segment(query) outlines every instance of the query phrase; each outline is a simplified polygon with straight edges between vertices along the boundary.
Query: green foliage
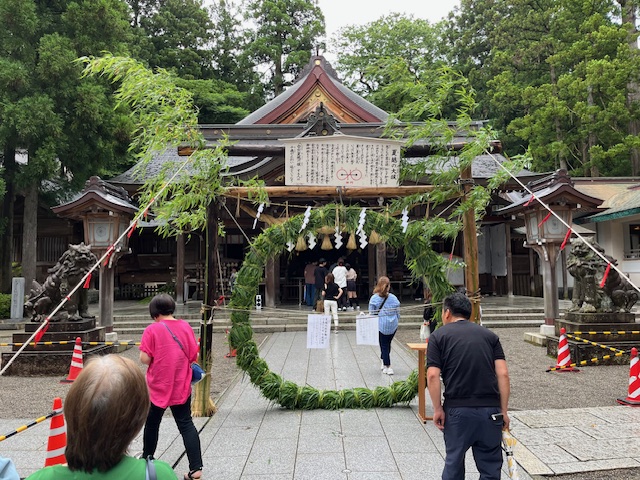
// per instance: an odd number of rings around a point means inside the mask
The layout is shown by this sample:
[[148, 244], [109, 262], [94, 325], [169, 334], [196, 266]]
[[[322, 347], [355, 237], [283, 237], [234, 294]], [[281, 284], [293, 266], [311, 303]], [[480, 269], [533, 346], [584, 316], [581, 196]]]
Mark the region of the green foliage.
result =
[[246, 7], [246, 17], [254, 22], [249, 34], [250, 41], [247, 45], [246, 54], [253, 60], [254, 64], [268, 69], [267, 90], [278, 96], [308, 62], [312, 51], [325, 48], [320, 40], [325, 34], [324, 16], [318, 5], [317, 0], [248, 0]]
[[336, 68], [349, 88], [365, 97], [379, 107], [389, 112], [398, 112], [404, 105], [417, 99], [417, 92], [413, 87], [417, 82], [430, 83], [426, 79], [437, 79], [437, 68], [442, 65], [444, 58], [443, 45], [441, 41], [442, 30], [440, 25], [432, 25], [426, 20], [394, 13], [362, 26], [354, 25], [344, 27], [335, 38], [336, 45], [331, 49], [337, 56]]
[[198, 124], [211, 124], [218, 123], [233, 124], [247, 116], [250, 112], [246, 107], [250, 100], [250, 95], [239, 91], [235, 86], [219, 80], [192, 80], [176, 79], [175, 82], [177, 86], [189, 91], [192, 95], [193, 103], [198, 107]]
[[203, 79], [212, 78], [212, 52], [209, 45], [213, 38], [213, 24], [209, 15], [201, 0], [161, 0], [147, 1], [127, 0], [132, 6], [132, 24], [135, 35], [135, 55], [153, 69], [160, 68], [170, 71], [183, 78], [190, 79]]
[[6, 319], [10, 318], [11, 312], [11, 298], [12, 298], [11, 294], [6, 294], [0, 293], [0, 319]]
[[577, 175], [627, 175], [638, 172], [640, 165], [630, 163], [632, 152], [637, 151], [637, 133], [634, 126], [640, 116], [638, 101], [638, 75], [640, 59], [633, 20], [624, 9], [628, 7], [636, 11], [638, 6], [612, 0], [532, 0], [481, 2], [462, 0], [460, 9], [449, 18], [447, 36], [453, 46], [450, 57], [468, 78], [477, 92], [482, 116], [491, 119], [506, 149], [515, 152], [528, 152], [533, 159], [532, 166], [536, 171], [564, 168]]
[[[35, 188], [45, 180], [65, 193], [77, 191], [91, 175], [103, 175], [119, 170], [132, 159], [127, 152], [132, 125], [125, 110], [115, 108], [109, 85], [97, 79], [80, 79], [81, 67], [72, 61], [81, 55], [95, 54], [105, 49], [120, 52], [125, 50], [129, 37], [126, 6], [121, 0], [63, 0], [52, 2], [29, 0], [0, 0], [0, 87], [0, 150], [3, 156], [3, 182], [9, 196], [2, 221], [13, 223], [14, 211], [10, 207], [16, 195]], [[9, 274], [12, 238], [5, 238], [9, 229], [5, 229], [0, 238], [0, 282], [5, 289]], [[16, 151], [28, 151], [29, 161], [25, 166], [16, 162]], [[40, 200], [50, 199], [41, 195]]]

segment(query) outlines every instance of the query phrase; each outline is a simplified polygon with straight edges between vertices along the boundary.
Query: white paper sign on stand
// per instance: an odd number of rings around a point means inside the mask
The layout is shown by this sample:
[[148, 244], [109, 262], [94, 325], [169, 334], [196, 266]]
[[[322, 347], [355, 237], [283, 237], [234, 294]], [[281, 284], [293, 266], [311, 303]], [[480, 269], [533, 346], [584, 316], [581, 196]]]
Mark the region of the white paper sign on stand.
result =
[[359, 315], [356, 319], [356, 341], [357, 345], [379, 345], [378, 324], [378, 317], [374, 315]]
[[308, 314], [307, 337], [307, 348], [312, 349], [325, 349], [329, 347], [330, 332], [331, 324], [331, 315]]

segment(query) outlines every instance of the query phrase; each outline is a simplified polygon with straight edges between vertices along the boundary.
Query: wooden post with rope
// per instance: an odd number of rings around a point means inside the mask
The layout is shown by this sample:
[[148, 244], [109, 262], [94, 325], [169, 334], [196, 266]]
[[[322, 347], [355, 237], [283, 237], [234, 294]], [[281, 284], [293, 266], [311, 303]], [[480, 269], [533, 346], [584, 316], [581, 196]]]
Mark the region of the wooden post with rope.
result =
[[[472, 208], [463, 213], [464, 260], [465, 264], [465, 283], [467, 294], [471, 301], [472, 305], [472, 314], [470, 320], [476, 323], [480, 321], [480, 293], [478, 263], [478, 247], [475, 216], [475, 212]], [[473, 181], [471, 173], [471, 167], [467, 167], [461, 173], [461, 181], [466, 199], [473, 186]]]
[[214, 313], [214, 308], [216, 299], [218, 251], [218, 207], [215, 199], [210, 202], [207, 208], [206, 243], [206, 263], [204, 295], [200, 331], [200, 345], [199, 362], [206, 374], [203, 380], [195, 385], [195, 391], [192, 406], [192, 415], [198, 417], [211, 416], [218, 410], [210, 395], [211, 386], [212, 358], [213, 325], [210, 321]]

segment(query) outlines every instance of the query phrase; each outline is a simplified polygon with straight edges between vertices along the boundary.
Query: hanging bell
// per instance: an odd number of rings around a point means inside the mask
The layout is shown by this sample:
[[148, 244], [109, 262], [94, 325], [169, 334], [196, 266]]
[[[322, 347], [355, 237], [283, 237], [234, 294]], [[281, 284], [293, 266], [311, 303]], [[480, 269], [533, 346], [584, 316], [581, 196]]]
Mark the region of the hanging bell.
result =
[[295, 248], [296, 251], [303, 251], [307, 249], [307, 246], [304, 236], [300, 235], [297, 240], [297, 242]]
[[329, 235], [325, 235], [323, 238], [323, 239], [321, 247], [322, 250], [329, 250], [333, 249], [333, 246], [330, 240], [330, 239]]

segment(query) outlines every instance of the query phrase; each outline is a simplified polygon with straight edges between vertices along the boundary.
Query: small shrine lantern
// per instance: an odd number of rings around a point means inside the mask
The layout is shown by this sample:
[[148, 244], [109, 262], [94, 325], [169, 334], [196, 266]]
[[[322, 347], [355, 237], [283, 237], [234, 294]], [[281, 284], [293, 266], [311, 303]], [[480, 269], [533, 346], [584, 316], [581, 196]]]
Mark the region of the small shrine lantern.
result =
[[127, 192], [123, 188], [112, 185], [96, 176], [92, 176], [86, 183], [84, 190], [75, 198], [69, 202], [52, 208], [53, 212], [62, 217], [83, 221], [85, 243], [90, 244], [93, 253], [99, 258], [109, 253], [100, 266], [99, 311], [100, 326], [105, 327], [108, 334], [113, 331], [113, 305], [115, 266], [119, 257], [127, 252], [128, 244], [128, 237], [124, 234], [137, 210], [136, 206], [132, 204]]
[[[531, 183], [526, 186], [531, 193], [525, 192], [515, 202], [495, 212], [504, 215], [515, 215], [523, 217], [526, 229], [526, 239], [525, 246], [531, 248], [538, 253], [542, 264], [545, 325], [553, 326], [559, 315], [558, 286], [556, 271], [556, 262], [561, 252], [561, 246], [569, 236], [569, 231], [575, 211], [593, 212], [602, 202], [602, 200], [583, 194], [576, 189], [566, 170], [557, 170], [554, 174]], [[540, 333], [553, 334], [553, 328], [543, 328]]]

